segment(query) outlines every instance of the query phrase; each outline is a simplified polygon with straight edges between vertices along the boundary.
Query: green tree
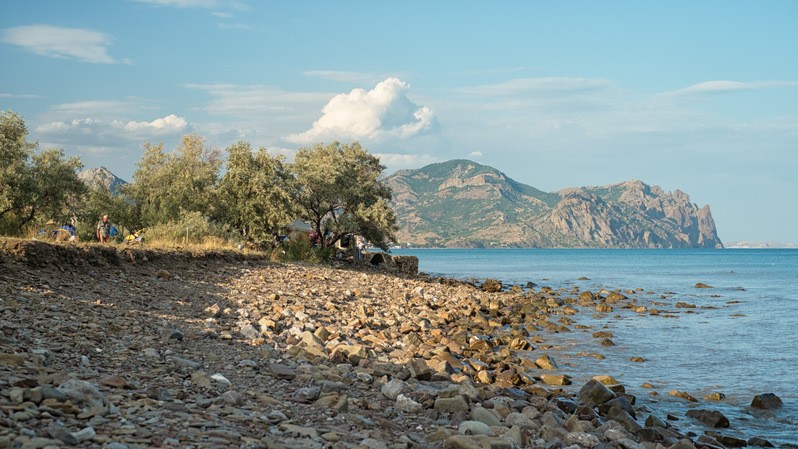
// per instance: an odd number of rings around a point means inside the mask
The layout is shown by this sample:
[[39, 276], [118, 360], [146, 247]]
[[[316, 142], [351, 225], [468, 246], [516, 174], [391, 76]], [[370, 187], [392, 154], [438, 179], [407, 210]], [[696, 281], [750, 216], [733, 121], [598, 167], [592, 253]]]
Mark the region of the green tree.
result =
[[0, 230], [6, 233], [21, 234], [26, 226], [52, 220], [64, 221], [73, 216], [78, 198], [86, 192], [86, 187], [78, 177], [76, 172], [84, 166], [76, 156], [66, 158], [62, 149], [47, 149], [38, 153], [36, 151], [37, 144], [27, 142], [27, 129], [22, 119], [18, 114], [8, 111], [0, 116]]
[[292, 218], [291, 198], [286, 188], [288, 176], [281, 157], [272, 157], [263, 147], [254, 154], [248, 142], [238, 142], [227, 149], [228, 154], [225, 173], [220, 182], [217, 194], [220, 207], [218, 218], [236, 228], [245, 239], [265, 240], [271, 232], [290, 223]]
[[375, 245], [385, 249], [395, 240], [396, 220], [394, 212], [388, 204], [392, 196], [390, 190], [379, 179], [385, 168], [376, 157], [364, 150], [359, 143], [345, 144], [334, 142], [328, 145], [317, 144], [309, 148], [302, 148], [297, 152], [294, 163], [288, 167], [293, 176], [292, 195], [301, 219], [308, 221], [316, 232], [323, 234], [325, 227], [332, 232], [332, 238], [324, 245], [332, 245], [345, 234], [352, 233], [361, 235]]
[[178, 221], [182, 212], [198, 212], [206, 216], [213, 215], [215, 206], [214, 195], [219, 170], [222, 162], [218, 150], [207, 148], [204, 139], [197, 135], [186, 135], [173, 153], [169, 154], [164, 153], [162, 144], [154, 146], [148, 143], [144, 144], [144, 153], [133, 176], [133, 181], [123, 188], [123, 192], [135, 203], [140, 219], [144, 224], [151, 225]]

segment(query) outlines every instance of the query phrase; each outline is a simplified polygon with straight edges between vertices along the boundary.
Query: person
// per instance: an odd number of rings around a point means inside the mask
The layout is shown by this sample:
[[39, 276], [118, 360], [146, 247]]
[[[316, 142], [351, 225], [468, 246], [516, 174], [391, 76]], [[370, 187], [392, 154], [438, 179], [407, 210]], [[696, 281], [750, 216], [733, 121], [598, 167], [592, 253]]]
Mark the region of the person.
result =
[[110, 241], [111, 225], [108, 215], [103, 215], [102, 219], [98, 222], [97, 229], [97, 237], [100, 243], [106, 243]]

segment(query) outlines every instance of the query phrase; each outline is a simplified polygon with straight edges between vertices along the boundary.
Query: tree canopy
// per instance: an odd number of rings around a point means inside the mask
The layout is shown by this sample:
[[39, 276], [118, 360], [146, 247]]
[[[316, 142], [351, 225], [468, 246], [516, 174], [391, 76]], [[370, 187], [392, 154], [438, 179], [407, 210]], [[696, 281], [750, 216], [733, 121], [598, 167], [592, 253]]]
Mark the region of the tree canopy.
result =
[[77, 171], [83, 167], [78, 157], [65, 157], [63, 150], [54, 148], [38, 151], [38, 145], [27, 141], [27, 129], [22, 118], [17, 114], [9, 111], [0, 115], [0, 233], [21, 234], [28, 225], [36, 222], [49, 220], [64, 221], [73, 214], [77, 199], [87, 191], [86, 187], [77, 176]]
[[226, 149], [226, 160], [199, 135], [186, 135], [172, 152], [165, 151], [162, 143], [155, 145], [146, 143], [131, 182], [115, 193], [101, 186], [88, 187], [76, 174], [83, 166], [78, 157], [66, 157], [62, 149], [38, 150], [38, 145], [27, 140], [27, 128], [19, 114], [9, 111], [0, 115], [0, 233], [20, 235], [28, 227], [41, 225], [50, 220], [61, 222], [76, 218], [86, 230], [81, 235], [90, 237], [97, 219], [107, 213], [122, 228], [158, 227], [169, 228], [174, 233], [182, 227], [186, 236], [189, 228], [228, 233], [230, 238], [267, 242], [273, 232], [283, 232], [295, 219], [306, 221], [320, 236], [328, 229], [332, 237], [322, 240], [322, 246], [331, 246], [345, 234], [354, 233], [385, 249], [395, 239], [396, 218], [390, 206], [391, 192], [380, 180], [385, 167], [358, 143], [344, 144], [336, 142], [299, 149], [290, 164], [281, 156], [271, 156], [264, 147], [254, 151], [248, 142], [237, 142]]
[[333, 234], [329, 240], [322, 239], [325, 245], [330, 245], [349, 232], [361, 235], [375, 245], [386, 249], [390, 242], [395, 241], [396, 217], [388, 203], [391, 198], [391, 191], [378, 179], [386, 167], [381, 165], [379, 159], [365, 151], [359, 143], [345, 144], [334, 142], [327, 145], [317, 144], [311, 147], [298, 150], [294, 162], [289, 167], [292, 177], [293, 187], [290, 191], [297, 206], [299, 218], [310, 223], [314, 230], [323, 236], [327, 229]]

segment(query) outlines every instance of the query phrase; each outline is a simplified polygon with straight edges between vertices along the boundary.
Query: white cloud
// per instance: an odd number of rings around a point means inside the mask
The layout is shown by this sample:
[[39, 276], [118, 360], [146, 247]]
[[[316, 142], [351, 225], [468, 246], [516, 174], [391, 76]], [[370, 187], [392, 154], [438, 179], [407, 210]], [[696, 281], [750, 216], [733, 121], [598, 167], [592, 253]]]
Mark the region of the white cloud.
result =
[[49, 57], [67, 59], [71, 58], [91, 63], [112, 64], [117, 62], [108, 53], [108, 47], [112, 40], [108, 35], [94, 31], [76, 28], [69, 28], [46, 25], [27, 25], [4, 29], [2, 35], [2, 41], [11, 44], [22, 47], [36, 54]]
[[425, 154], [408, 154], [386, 153], [375, 153], [376, 156], [380, 158], [380, 162], [387, 167], [387, 172], [389, 173], [400, 169], [411, 168], [419, 168], [433, 163], [440, 162], [439, 158], [433, 155]]
[[478, 158], [483, 156], [483, 153], [480, 151], [473, 151], [468, 155], [471, 157], [476, 157]]
[[756, 90], [777, 88], [792, 87], [798, 86], [798, 81], [769, 81], [747, 82], [742, 82], [723, 80], [714, 80], [699, 83], [680, 89], [661, 94], [667, 96], [690, 96], [713, 95], [748, 90]]
[[225, 29], [242, 30], [246, 31], [247, 30], [251, 30], [252, 28], [250, 25], [242, 23], [222, 23], [218, 24], [218, 29]]
[[149, 121], [104, 120], [92, 117], [60, 121], [45, 122], [33, 128], [36, 137], [49, 142], [54, 142], [60, 145], [74, 146], [112, 147], [132, 143], [140, 144], [147, 140], [159, 138], [165, 136], [175, 136], [189, 131], [187, 120], [172, 114], [167, 116]]
[[397, 78], [392, 77], [378, 83], [373, 90], [355, 89], [347, 94], [339, 94], [332, 98], [322, 109], [323, 114], [310, 129], [302, 133], [289, 135], [285, 139], [291, 142], [301, 144], [332, 140], [360, 140], [379, 141], [391, 138], [405, 139], [432, 129], [436, 123], [432, 110], [425, 106], [418, 106], [406, 96], [410, 86]]

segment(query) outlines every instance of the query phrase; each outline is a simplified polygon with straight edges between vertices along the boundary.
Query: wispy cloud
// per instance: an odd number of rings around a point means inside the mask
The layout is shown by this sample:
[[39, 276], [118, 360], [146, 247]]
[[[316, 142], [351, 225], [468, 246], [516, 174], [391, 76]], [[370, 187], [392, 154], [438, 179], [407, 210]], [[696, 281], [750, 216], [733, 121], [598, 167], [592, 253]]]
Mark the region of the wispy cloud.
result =
[[544, 77], [540, 78], [519, 78], [500, 83], [459, 88], [455, 91], [467, 94], [489, 97], [503, 97], [523, 95], [552, 96], [561, 96], [571, 94], [593, 93], [603, 91], [611, 87], [611, 83], [601, 79], [558, 77]]
[[670, 96], [697, 96], [716, 95], [733, 92], [755, 90], [791, 87], [798, 87], [798, 81], [767, 81], [745, 82], [722, 80], [714, 80], [699, 83], [680, 89], [664, 93], [661, 95]]
[[480, 151], [472, 151], [469, 155], [470, 157], [474, 157], [478, 158], [483, 156], [483, 153]]
[[[185, 8], [212, 9], [223, 8], [244, 11], [249, 9], [245, 2], [233, 0], [129, 0], [135, 2], [157, 6], [179, 8]], [[220, 17], [219, 13], [214, 13], [215, 16]]]
[[108, 54], [108, 48], [112, 41], [111, 37], [103, 33], [85, 29], [61, 27], [41, 24], [14, 27], [3, 30], [2, 35], [2, 41], [9, 44], [16, 45], [41, 56], [66, 59], [75, 59], [91, 63], [112, 64], [119, 62]]
[[30, 99], [43, 98], [39, 95], [29, 94], [20, 94], [4, 93], [0, 93], [0, 98], [17, 99]]
[[221, 1], [215, 0], [133, 0], [139, 3], [151, 4], [151, 5], [172, 7], [181, 8], [200, 8], [209, 9], [219, 7]]
[[302, 133], [287, 136], [286, 140], [294, 143], [303, 144], [331, 140], [359, 140], [380, 141], [390, 138], [405, 139], [433, 129], [438, 124], [430, 107], [416, 105], [407, 96], [410, 86], [397, 78], [391, 77], [377, 84], [372, 90], [354, 89], [350, 93], [338, 94], [327, 103], [322, 110], [322, 116], [314, 122], [310, 129]]
[[325, 70], [313, 70], [303, 72], [304, 76], [339, 82], [348, 82], [367, 83], [374, 84], [391, 76], [392, 75], [381, 73], [345, 71]]

